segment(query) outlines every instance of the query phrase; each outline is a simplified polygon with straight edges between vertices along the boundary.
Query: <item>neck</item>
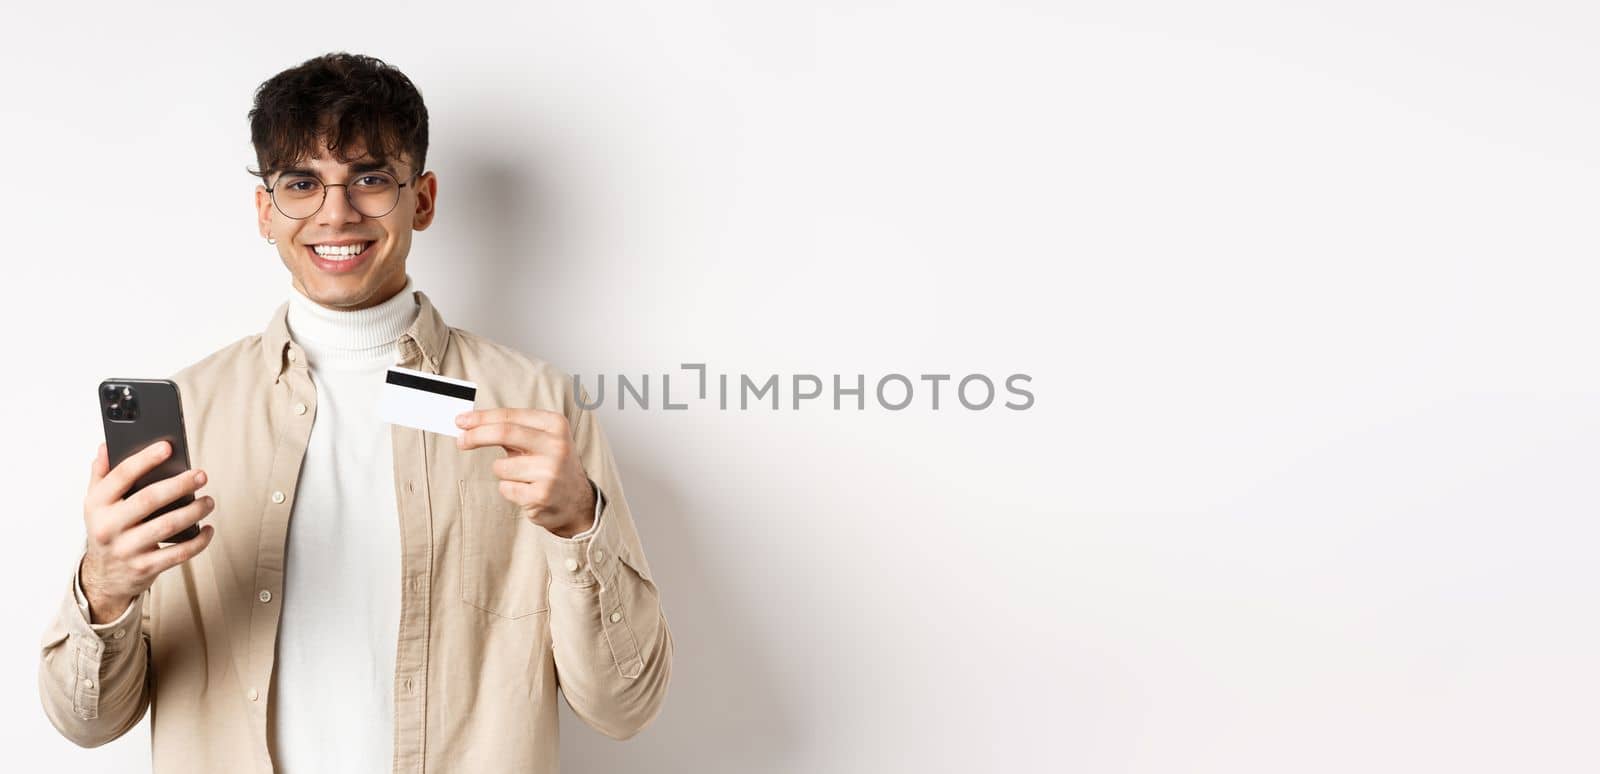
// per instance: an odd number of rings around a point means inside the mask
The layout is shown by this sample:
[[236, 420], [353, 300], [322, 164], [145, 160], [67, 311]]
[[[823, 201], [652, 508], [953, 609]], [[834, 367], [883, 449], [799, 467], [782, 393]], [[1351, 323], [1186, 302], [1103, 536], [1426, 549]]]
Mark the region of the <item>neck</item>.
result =
[[292, 285], [286, 321], [292, 339], [306, 350], [311, 365], [333, 361], [362, 361], [392, 357], [396, 340], [411, 326], [421, 306], [414, 297], [412, 280], [408, 275], [404, 287], [392, 297], [374, 306], [352, 311], [331, 309], [320, 305]]

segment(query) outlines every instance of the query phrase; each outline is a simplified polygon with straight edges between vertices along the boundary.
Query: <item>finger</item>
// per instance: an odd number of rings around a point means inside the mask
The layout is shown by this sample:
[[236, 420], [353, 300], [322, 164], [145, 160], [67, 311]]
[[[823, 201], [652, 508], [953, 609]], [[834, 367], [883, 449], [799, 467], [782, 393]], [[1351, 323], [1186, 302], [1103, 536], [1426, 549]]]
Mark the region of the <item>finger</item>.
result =
[[566, 417], [559, 413], [540, 409], [526, 408], [494, 408], [465, 412], [458, 419], [457, 426], [467, 429], [493, 423], [508, 422], [536, 428], [558, 435], [564, 435], [568, 433]]
[[522, 507], [537, 510], [547, 507], [549, 503], [550, 486], [548, 482], [524, 482], [502, 480], [498, 483], [501, 495], [510, 501]]
[[166, 441], [159, 441], [143, 449], [124, 460], [106, 474], [91, 495], [95, 504], [106, 505], [122, 499], [124, 495], [138, 479], [153, 469], [171, 453], [171, 444]]
[[187, 541], [162, 548], [151, 553], [149, 565], [152, 573], [158, 575], [162, 572], [186, 561], [204, 550], [212, 540], [215, 530], [211, 524], [201, 527], [200, 534]]
[[550, 481], [555, 479], [559, 471], [555, 459], [547, 455], [515, 455], [494, 460], [491, 464], [492, 471], [499, 479], [522, 482]]
[[191, 494], [204, 484], [205, 472], [196, 470], [183, 472], [158, 481], [134, 493], [113, 507], [113, 521], [121, 530], [127, 530], [164, 506], [187, 494]]
[[199, 522], [213, 511], [215, 506], [214, 499], [206, 495], [182, 507], [128, 529], [122, 540], [127, 541], [130, 547], [144, 548], [153, 547], [192, 525]]
[[499, 422], [479, 425], [464, 431], [457, 441], [458, 449], [469, 449], [498, 445], [515, 454], [530, 454], [534, 453], [557, 454], [561, 449], [559, 437], [536, 427], [508, 422]]

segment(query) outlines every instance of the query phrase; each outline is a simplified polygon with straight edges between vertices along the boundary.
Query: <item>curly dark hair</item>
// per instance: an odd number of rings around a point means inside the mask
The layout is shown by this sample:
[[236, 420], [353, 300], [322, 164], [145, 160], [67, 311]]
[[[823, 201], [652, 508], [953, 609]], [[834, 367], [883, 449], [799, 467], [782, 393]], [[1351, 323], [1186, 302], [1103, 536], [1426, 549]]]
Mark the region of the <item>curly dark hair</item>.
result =
[[406, 74], [376, 58], [336, 51], [316, 57], [272, 77], [257, 88], [249, 115], [252, 142], [259, 167], [247, 171], [263, 179], [315, 156], [315, 144], [322, 139], [331, 153], [344, 164], [353, 161], [343, 150], [358, 139], [380, 164], [397, 160], [405, 153], [417, 173], [424, 170], [428, 139], [428, 114], [421, 95]]

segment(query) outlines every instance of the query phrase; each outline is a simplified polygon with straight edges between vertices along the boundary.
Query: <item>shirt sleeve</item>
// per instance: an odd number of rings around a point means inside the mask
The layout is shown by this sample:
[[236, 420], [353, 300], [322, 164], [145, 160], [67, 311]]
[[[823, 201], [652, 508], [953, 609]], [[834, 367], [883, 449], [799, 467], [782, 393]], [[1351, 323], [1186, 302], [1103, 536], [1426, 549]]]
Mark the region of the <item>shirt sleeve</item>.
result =
[[596, 522], [587, 532], [564, 539], [546, 530], [538, 531], [553, 576], [550, 586], [550, 626], [558, 682], [569, 706], [587, 724], [612, 738], [627, 739], [642, 730], [657, 716], [670, 682], [673, 642], [660, 602], [660, 593], [648, 566], [609, 446], [594, 414], [568, 405], [569, 422], [582, 466], [596, 489]]
[[47, 717], [63, 736], [82, 747], [97, 747], [120, 737], [139, 722], [148, 707], [149, 610], [148, 591], [132, 601], [127, 610], [114, 622], [96, 625], [90, 624], [87, 601], [76, 570], [69, 589], [62, 589], [61, 603], [42, 639], [38, 675], [41, 700]]

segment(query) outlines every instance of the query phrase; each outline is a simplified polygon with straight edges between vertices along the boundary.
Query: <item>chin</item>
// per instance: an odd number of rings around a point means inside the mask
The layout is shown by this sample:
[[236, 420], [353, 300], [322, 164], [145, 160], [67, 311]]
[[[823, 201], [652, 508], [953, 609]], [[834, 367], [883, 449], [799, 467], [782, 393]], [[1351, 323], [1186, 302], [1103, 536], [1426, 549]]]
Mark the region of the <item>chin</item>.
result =
[[331, 307], [349, 306], [359, 304], [366, 305], [383, 300], [378, 298], [390, 281], [394, 282], [397, 289], [405, 284], [403, 279], [398, 280], [369, 272], [355, 272], [348, 275], [329, 275], [313, 267], [299, 279], [306, 296], [320, 304]]

